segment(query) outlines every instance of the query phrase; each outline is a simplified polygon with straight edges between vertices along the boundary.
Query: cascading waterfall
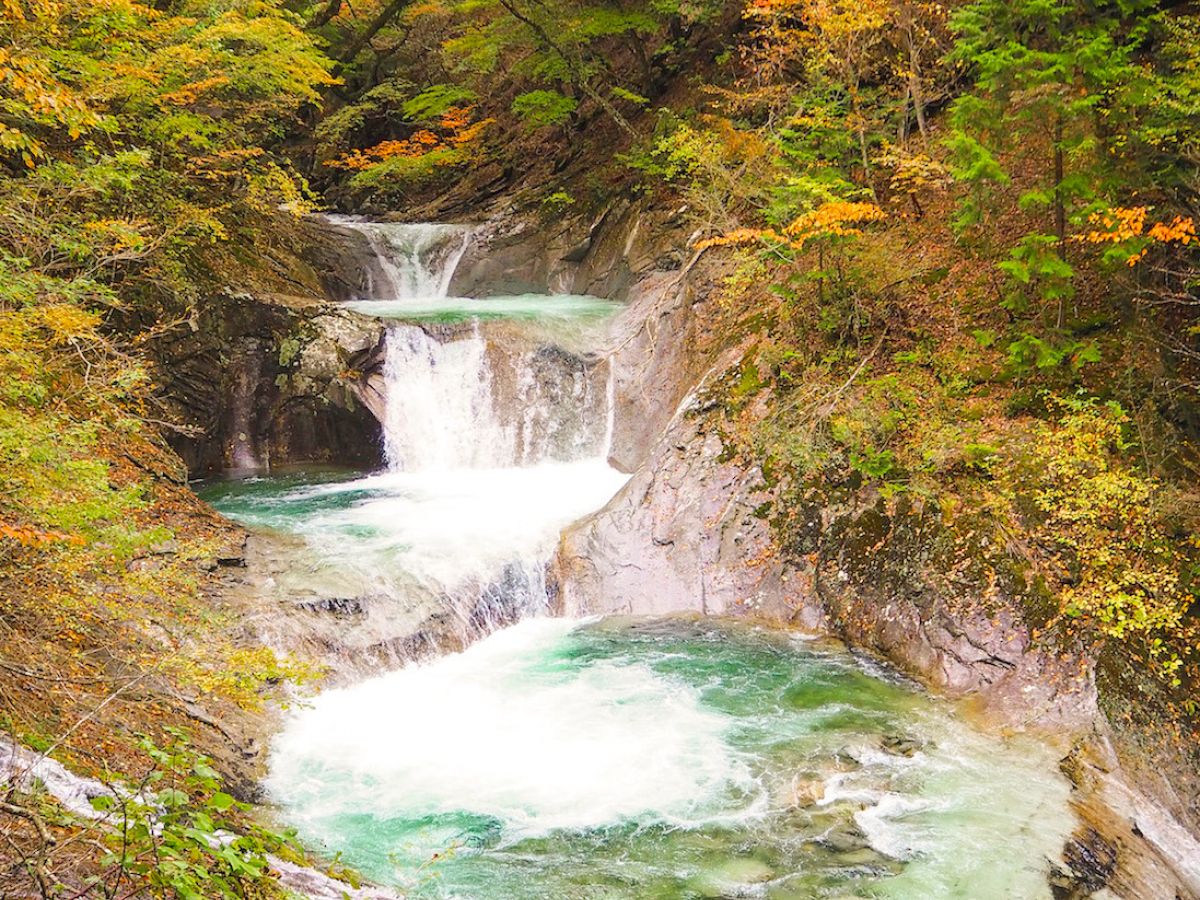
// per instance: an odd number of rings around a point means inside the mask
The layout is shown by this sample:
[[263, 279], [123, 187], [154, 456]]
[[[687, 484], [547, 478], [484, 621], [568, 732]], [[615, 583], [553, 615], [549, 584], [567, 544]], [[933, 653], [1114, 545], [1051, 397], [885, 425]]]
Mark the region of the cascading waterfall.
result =
[[[604, 382], [608, 363], [561, 349], [532, 321], [427, 320], [406, 316], [411, 310], [454, 307], [447, 290], [470, 239], [471, 230], [457, 226], [376, 224], [342, 219], [337, 226], [359, 230], [381, 254], [375, 269], [386, 274], [374, 297], [351, 305], [386, 317], [383, 430], [386, 471], [367, 477], [288, 487], [269, 497], [256, 493], [249, 508], [224, 507], [249, 523], [286, 528], [301, 535], [315, 552], [302, 572], [285, 575], [316, 595], [304, 602], [320, 607], [331, 596], [338, 606], [362, 609], [370, 622], [357, 630], [381, 650], [365, 658], [402, 663], [410, 645], [402, 638], [432, 616], [455, 622], [461, 639], [472, 639], [548, 605], [546, 566], [563, 526], [603, 505], [626, 479], [606, 463], [611, 392]], [[355, 666], [364, 654], [348, 651], [347, 665]], [[595, 316], [595, 300], [584, 316]]]
[[[497, 489], [503, 494], [502, 515], [514, 512], [519, 499], [508, 495], [507, 485], [527, 483], [535, 495], [539, 486], [557, 484], [554, 497], [547, 497], [547, 512], [560, 501], [564, 511], [577, 515], [620, 483], [605, 461], [611, 417], [611, 392], [593, 390], [594, 373], [581, 361], [553, 348], [491, 341], [476, 320], [442, 338], [415, 324], [394, 323], [386, 335], [384, 379], [386, 402], [384, 426], [385, 457], [390, 471], [414, 475], [455, 473], [465, 483], [476, 482], [482, 489], [476, 498], [482, 506], [495, 501]], [[504, 565], [479, 593], [467, 617], [472, 631], [483, 631], [548, 605], [544, 571], [552, 544], [534, 539]], [[408, 226], [402, 231], [382, 231], [390, 246], [403, 248], [388, 262], [395, 282], [414, 292], [413, 301], [444, 300], [463, 250], [445, 251], [459, 236], [447, 226]], [[563, 467], [577, 478], [564, 492]], [[564, 522], [554, 516], [549, 520], [555, 532]]]
[[334, 216], [329, 219], [338, 225], [361, 233], [375, 254], [378, 273], [368, 267], [366, 296], [358, 299], [370, 301], [408, 300], [445, 297], [458, 264], [469, 247], [472, 237], [471, 229], [455, 225], [431, 223], [381, 223]]
[[[602, 454], [611, 422], [611, 382], [602, 397], [593, 388], [593, 372], [549, 347], [499, 346], [484, 335], [476, 318], [469, 328], [439, 338], [421, 326], [397, 322], [389, 327], [385, 342], [384, 379], [387, 399], [384, 426], [385, 456], [390, 470], [412, 472], [427, 469], [493, 468], [536, 464], [544, 460], [573, 461]], [[358, 304], [368, 310], [384, 302], [396, 317], [406, 309], [446, 300], [455, 271], [471, 241], [471, 229], [453, 225], [368, 223], [340, 218], [339, 224], [361, 232], [376, 252], [385, 283], [371, 286], [371, 295]]]
[[[1074, 826], [1054, 756], [1032, 745], [1007, 746], [968, 729], [948, 709], [900, 682], [878, 677], [842, 651], [753, 628], [687, 620], [583, 622], [531, 616], [547, 604], [546, 563], [564, 526], [602, 506], [626, 480], [606, 463], [614, 435], [617, 379], [612, 362], [566, 350], [544, 330], [547, 319], [574, 320], [611, 311], [599, 300], [577, 297], [449, 298], [448, 289], [471, 236], [458, 227], [354, 224], [381, 255], [370, 297], [352, 306], [392, 320], [386, 339], [385, 472], [351, 479], [314, 475], [241, 484], [213, 497], [221, 508], [248, 523], [299, 534], [313, 551], [299, 577], [334, 585], [335, 609], [363, 609], [360, 619], [332, 624], [339, 642], [365, 632], [372, 642], [348, 664], [404, 663], [406, 648], [392, 656], [374, 651], [386, 635], [414, 634], [432, 620], [456, 619], [468, 649], [325, 692], [292, 716], [273, 748], [268, 790], [304, 838], [416, 898], [486, 900], [602, 896], [615, 898], [760, 897], [776, 900], [854, 895], [913, 900], [946, 895], [991, 900], [1048, 897], [1044, 868]], [[912, 752], [890, 752], [897, 734]]]
[[503, 468], [513, 466], [533, 466], [547, 461], [568, 462], [606, 458], [612, 430], [612, 383], [602, 389], [595, 383], [610, 364], [589, 367], [577, 359], [548, 347], [526, 348], [498, 345], [488, 340], [476, 322], [467, 332], [442, 341], [416, 325], [391, 325], [386, 337], [384, 446], [388, 466], [394, 470]]
[[386, 391], [386, 412], [383, 431], [387, 464], [392, 470], [407, 471], [435, 468], [451, 469], [495, 467], [512, 464], [512, 429], [501, 422], [493, 394], [494, 387], [487, 356], [487, 343], [476, 329], [468, 336], [442, 344], [418, 326], [392, 325], [387, 334], [384, 376]]

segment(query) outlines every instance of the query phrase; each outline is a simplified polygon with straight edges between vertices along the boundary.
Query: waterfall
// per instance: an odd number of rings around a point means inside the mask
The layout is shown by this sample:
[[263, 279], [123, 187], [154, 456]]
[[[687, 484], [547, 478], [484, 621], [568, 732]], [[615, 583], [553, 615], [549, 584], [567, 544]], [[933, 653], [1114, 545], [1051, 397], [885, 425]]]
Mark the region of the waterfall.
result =
[[[363, 233], [378, 256], [378, 278], [365, 302], [354, 304], [390, 318], [385, 340], [383, 430], [389, 500], [355, 510], [354, 516], [377, 527], [394, 518], [388, 532], [407, 547], [405, 571], [438, 592], [469, 634], [482, 634], [550, 604], [546, 568], [561, 527], [603, 503], [625, 480], [605, 462], [612, 439], [615, 378], [612, 367], [564, 350], [540, 337], [534, 320], [503, 322], [473, 318], [466, 323], [421, 326], [404, 311], [446, 296], [451, 280], [472, 238], [469, 228], [430, 224], [404, 225], [357, 222], [347, 224]], [[453, 549], [440, 541], [442, 533], [462, 538]]]
[[605, 459], [611, 436], [612, 382], [602, 391], [597, 388], [595, 368], [572, 356], [547, 347], [525, 348], [487, 339], [477, 324], [466, 335], [440, 341], [418, 326], [394, 324], [386, 335], [384, 444], [389, 468], [400, 471], [528, 466], [547, 461], [570, 462], [592, 458]]
[[616, 401], [616, 357], [613, 353], [606, 358], [607, 369], [606, 386], [606, 418], [603, 448], [603, 458], [607, 461], [612, 454], [615, 431]]
[[371, 301], [394, 301], [440, 299], [447, 296], [454, 273], [470, 245], [473, 233], [470, 228], [452, 224], [430, 223], [394, 223], [368, 222], [346, 217], [331, 217], [330, 221], [340, 226], [361, 233], [375, 254], [378, 270], [367, 269], [366, 296], [359, 299]]
[[476, 328], [468, 338], [441, 343], [417, 326], [393, 325], [387, 333], [384, 376], [386, 403], [384, 426], [385, 455], [390, 469], [408, 471], [435, 468], [451, 469], [496, 467], [512, 462], [513, 429], [503, 426], [496, 409], [486, 343]]
[[[273, 575], [272, 590], [303, 609], [337, 609], [355, 617], [353, 627], [331, 619], [313, 644], [336, 648], [340, 670], [363, 673], [401, 664], [444, 639], [464, 644], [529, 614], [548, 610], [555, 587], [547, 569], [563, 528], [604, 505], [628, 479], [606, 463], [613, 430], [614, 373], [596, 353], [611, 306], [596, 298], [541, 295], [500, 298], [500, 314], [490, 307], [495, 298], [453, 298], [444, 296], [473, 236], [463, 226], [383, 224], [341, 219], [334, 226], [359, 232], [379, 257], [362, 260], [367, 296], [346, 305], [386, 322], [381, 380], [384, 471], [348, 477], [320, 475], [310, 482], [281, 475], [274, 485], [248, 485], [243, 499], [235, 489], [220, 508], [250, 525], [290, 532], [303, 540], [303, 563]], [[285, 621], [278, 630], [281, 646], [293, 639]]]

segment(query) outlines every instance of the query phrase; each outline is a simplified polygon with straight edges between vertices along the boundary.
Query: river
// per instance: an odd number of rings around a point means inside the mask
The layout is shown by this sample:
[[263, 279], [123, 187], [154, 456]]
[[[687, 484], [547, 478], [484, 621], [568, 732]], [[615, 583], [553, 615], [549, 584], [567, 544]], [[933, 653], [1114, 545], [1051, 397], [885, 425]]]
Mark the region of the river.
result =
[[838, 645], [737, 622], [683, 618], [570, 620], [550, 617], [554, 596], [546, 571], [563, 527], [604, 505], [628, 479], [608, 464], [614, 411], [611, 365], [603, 353], [607, 323], [618, 305], [596, 298], [546, 295], [452, 297], [450, 284], [473, 234], [459, 226], [341, 222], [362, 231], [379, 257], [378, 276], [352, 308], [386, 319], [384, 471], [299, 470], [212, 482], [201, 491], [217, 508], [254, 529], [290, 536], [307, 547], [305, 578], [336, 584], [341, 595], [384, 608], [443, 611], [455, 624], [466, 650], [433, 658], [406, 660], [357, 682], [330, 688], [293, 710], [273, 746], [267, 788], [281, 815], [309, 845], [417, 898], [628, 898], [756, 897], [1047, 898], [1046, 872], [1073, 826], [1065, 780], [1048, 750], [1029, 739], [1001, 739], [970, 728], [954, 707]]

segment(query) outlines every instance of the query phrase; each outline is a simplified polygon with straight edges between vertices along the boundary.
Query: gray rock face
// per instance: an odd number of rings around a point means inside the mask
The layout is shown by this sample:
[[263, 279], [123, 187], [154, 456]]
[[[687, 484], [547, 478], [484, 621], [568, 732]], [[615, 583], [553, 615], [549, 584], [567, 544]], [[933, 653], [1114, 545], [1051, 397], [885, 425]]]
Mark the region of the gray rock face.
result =
[[223, 469], [255, 469], [292, 462], [333, 462], [373, 466], [381, 459], [380, 420], [383, 408], [379, 376], [383, 327], [379, 321], [315, 300], [228, 294], [212, 299], [187, 326], [160, 342], [156, 350], [158, 377], [165, 402], [183, 428], [167, 436], [194, 476]]
[[610, 337], [615, 378], [615, 419], [610, 461], [623, 471], [634, 471], [663, 434], [680, 404], [703, 375], [701, 357], [694, 352], [697, 335], [696, 317], [692, 308], [696, 300], [695, 293], [683, 273], [655, 271], [638, 281], [630, 290], [628, 306], [619, 314], [613, 325]]
[[696, 306], [705, 302], [690, 277], [680, 211], [645, 210], [641, 204], [621, 199], [596, 216], [560, 218], [504, 215], [477, 227], [476, 236], [459, 265], [450, 287], [452, 295], [475, 296], [530, 292], [556, 292], [593, 295], [624, 302], [609, 333], [608, 354], [614, 366], [616, 414], [610, 461], [624, 471], [634, 471], [658, 440], [682, 400], [703, 375], [709, 363], [696, 351], [697, 327]]
[[1061, 762], [1062, 770], [1074, 784], [1073, 807], [1082, 823], [1064, 850], [1065, 868], [1057, 870], [1051, 884], [1058, 898], [1086, 897], [1101, 889], [1124, 898], [1163, 900], [1195, 900], [1200, 897], [1200, 841], [1151, 793], [1140, 788], [1123, 769], [1101, 723], [1096, 732], [1081, 740]]
[[564, 614], [618, 613], [655, 614], [690, 611], [712, 614], [748, 613], [782, 620], [790, 615], [788, 594], [783, 567], [774, 551], [768, 524], [756, 511], [770, 496], [763, 490], [761, 473], [724, 459], [721, 439], [715, 432], [706, 432], [704, 419], [693, 401], [682, 411], [625, 488], [604, 509], [568, 529], [563, 536], [557, 562], [561, 593], [559, 603]]
[[636, 204], [621, 199], [594, 217], [562, 217], [504, 214], [478, 227], [476, 238], [462, 260], [451, 284], [452, 294], [471, 296], [541, 292], [588, 294], [624, 301], [638, 277], [654, 267], [657, 254], [653, 246], [669, 246], [672, 239], [671, 231], [647, 224], [648, 215]]
[[302, 249], [303, 260], [313, 271], [329, 299], [339, 303], [363, 298], [371, 284], [387, 278], [382, 270], [376, 254], [365, 235], [361, 231], [338, 225], [319, 216], [312, 216], [303, 221], [303, 230], [307, 238]]

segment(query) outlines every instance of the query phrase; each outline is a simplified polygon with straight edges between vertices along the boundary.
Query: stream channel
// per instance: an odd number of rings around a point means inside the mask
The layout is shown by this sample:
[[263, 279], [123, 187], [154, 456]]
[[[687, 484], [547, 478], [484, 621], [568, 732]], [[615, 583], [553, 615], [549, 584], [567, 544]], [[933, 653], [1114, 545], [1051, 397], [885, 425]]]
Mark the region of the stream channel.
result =
[[802, 898], [1049, 898], [1046, 875], [1073, 826], [1066, 783], [1049, 751], [1032, 739], [989, 736], [968, 725], [954, 707], [836, 644], [720, 619], [553, 618], [546, 570], [563, 527], [605, 505], [628, 478], [607, 464], [615, 401], [605, 332], [620, 304], [578, 295], [448, 297], [452, 277], [473, 235], [460, 226], [344, 222], [362, 231], [380, 260], [366, 296], [347, 305], [386, 320], [384, 470], [368, 473], [313, 469], [217, 480], [200, 490], [221, 511], [250, 528], [304, 542], [306, 563], [296, 579], [336, 584], [342, 596], [365, 598], [392, 623], [441, 611], [465, 636], [463, 652], [409, 661], [297, 703], [273, 744], [266, 787], [281, 816], [312, 847], [409, 896], [476, 900], [729, 897]]

